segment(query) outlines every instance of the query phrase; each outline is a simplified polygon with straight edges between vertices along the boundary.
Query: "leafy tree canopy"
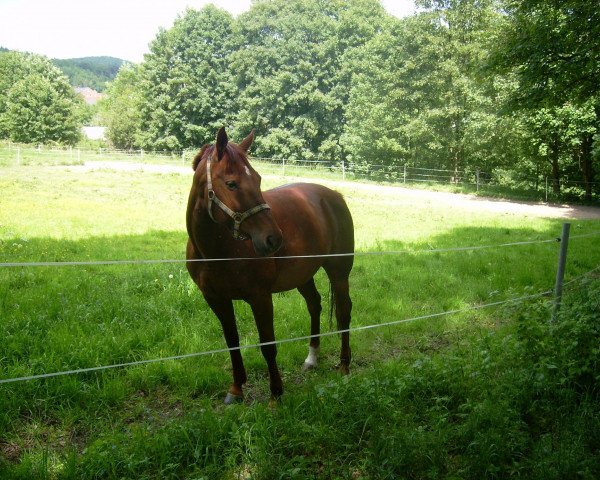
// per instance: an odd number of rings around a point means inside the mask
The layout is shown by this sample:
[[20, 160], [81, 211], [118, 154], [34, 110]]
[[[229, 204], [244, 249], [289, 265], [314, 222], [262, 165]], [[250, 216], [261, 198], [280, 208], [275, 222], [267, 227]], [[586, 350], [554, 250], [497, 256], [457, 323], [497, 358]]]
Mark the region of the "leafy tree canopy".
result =
[[82, 102], [75, 94], [64, 74], [46, 58], [38, 55], [15, 52], [2, 52], [0, 56], [0, 138], [8, 138], [20, 142], [36, 142], [45, 143], [49, 142], [74, 143], [79, 139], [82, 120], [80, 116]]

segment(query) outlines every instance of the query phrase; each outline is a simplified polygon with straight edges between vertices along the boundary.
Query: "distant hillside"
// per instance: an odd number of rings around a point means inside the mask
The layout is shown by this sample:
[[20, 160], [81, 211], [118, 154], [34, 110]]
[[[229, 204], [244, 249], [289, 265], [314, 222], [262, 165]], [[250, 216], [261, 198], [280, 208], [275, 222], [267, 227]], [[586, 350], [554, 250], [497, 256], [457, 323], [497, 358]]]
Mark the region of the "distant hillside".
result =
[[85, 58], [63, 59], [52, 59], [53, 63], [59, 67], [68, 77], [71, 84], [75, 87], [89, 87], [101, 93], [105, 88], [106, 83], [113, 80], [124, 61], [120, 59], [112, 57], [83, 57]]

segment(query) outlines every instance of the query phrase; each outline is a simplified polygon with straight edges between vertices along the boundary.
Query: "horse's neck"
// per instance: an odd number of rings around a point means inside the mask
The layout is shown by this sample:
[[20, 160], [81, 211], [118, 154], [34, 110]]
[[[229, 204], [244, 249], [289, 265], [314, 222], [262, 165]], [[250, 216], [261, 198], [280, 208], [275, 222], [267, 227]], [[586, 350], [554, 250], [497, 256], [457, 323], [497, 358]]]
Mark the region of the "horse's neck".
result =
[[220, 224], [216, 224], [210, 217], [206, 209], [202, 209], [197, 215], [193, 225], [193, 242], [196, 249], [203, 258], [217, 258], [223, 256], [222, 247], [222, 241], [220, 238], [223, 234], [224, 227]]

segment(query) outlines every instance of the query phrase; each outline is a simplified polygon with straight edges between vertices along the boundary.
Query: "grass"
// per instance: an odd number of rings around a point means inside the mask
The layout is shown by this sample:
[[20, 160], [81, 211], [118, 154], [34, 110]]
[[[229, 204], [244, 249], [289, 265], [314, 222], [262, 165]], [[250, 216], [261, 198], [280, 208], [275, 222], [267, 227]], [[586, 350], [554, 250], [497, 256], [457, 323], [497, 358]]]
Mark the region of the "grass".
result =
[[[228, 355], [218, 355], [35, 381], [0, 385], [0, 478], [471, 478], [498, 477], [542, 471], [544, 458], [559, 476], [580, 468], [580, 478], [593, 478], [599, 467], [593, 461], [594, 421], [585, 423], [586, 416], [598, 413], [588, 402], [559, 399], [553, 404], [538, 391], [527, 387], [531, 373], [540, 374], [539, 358], [526, 365], [527, 339], [537, 324], [520, 326], [521, 310], [514, 307], [478, 311], [353, 334], [354, 374], [341, 379], [333, 369], [340, 349], [336, 336], [323, 339], [321, 367], [304, 375], [299, 368], [306, 354], [305, 342], [280, 345], [278, 358], [286, 390], [282, 404], [274, 411], [267, 409], [268, 387], [265, 364], [258, 350], [243, 352], [249, 377], [246, 405], [225, 409], [221, 403], [230, 379]], [[223, 348], [221, 329], [181, 264], [158, 265], [12, 268], [0, 270], [0, 379]], [[342, 190], [354, 215], [358, 251], [408, 251], [399, 255], [357, 257], [352, 277], [353, 327], [376, 324], [548, 290], [553, 285], [558, 244], [549, 243], [475, 251], [435, 253], [426, 250], [553, 238], [559, 235], [561, 221], [483, 213], [476, 216], [445, 205], [410, 203], [388, 190], [368, 190], [350, 185]], [[0, 262], [183, 258], [186, 238], [184, 216], [190, 176], [106, 170], [83, 174], [74, 166], [22, 165], [0, 167]], [[299, 294], [293, 292], [274, 296], [277, 338], [291, 338], [308, 334], [308, 316]], [[567, 281], [600, 265], [597, 236], [571, 240]], [[236, 303], [242, 344], [258, 342], [249, 307]], [[544, 411], [522, 407], [537, 396], [561, 412], [550, 425], [540, 425]], [[572, 235], [599, 231], [600, 221], [572, 221]], [[532, 303], [530, 319], [545, 315], [543, 304]], [[548, 454], [570, 449], [563, 466]], [[326, 278], [320, 274], [316, 281], [322, 294], [327, 292]], [[279, 179], [264, 177], [265, 189], [275, 185]]]

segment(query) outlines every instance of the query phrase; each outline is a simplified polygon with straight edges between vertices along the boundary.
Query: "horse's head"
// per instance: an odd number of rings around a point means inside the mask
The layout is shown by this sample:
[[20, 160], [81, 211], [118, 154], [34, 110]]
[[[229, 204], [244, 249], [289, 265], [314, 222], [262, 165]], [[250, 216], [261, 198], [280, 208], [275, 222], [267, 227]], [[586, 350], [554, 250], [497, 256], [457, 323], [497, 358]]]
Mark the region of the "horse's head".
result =
[[215, 223], [226, 224], [230, 229], [234, 238], [238, 240], [251, 239], [256, 253], [261, 256], [267, 256], [276, 252], [282, 245], [282, 233], [270, 212], [270, 208], [264, 201], [261, 190], [261, 177], [251, 166], [246, 155], [254, 139], [254, 130], [240, 144], [230, 143], [224, 128], [218, 131], [215, 145], [204, 146], [194, 160], [193, 167], [196, 172], [191, 195], [197, 194], [197, 199], [189, 198], [196, 205], [201, 204]]

